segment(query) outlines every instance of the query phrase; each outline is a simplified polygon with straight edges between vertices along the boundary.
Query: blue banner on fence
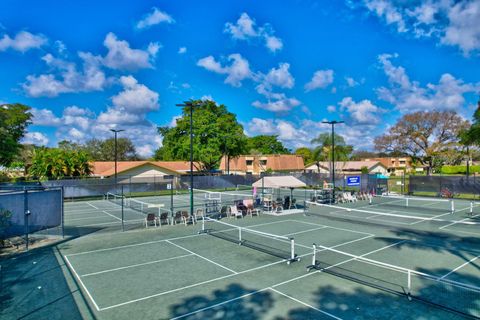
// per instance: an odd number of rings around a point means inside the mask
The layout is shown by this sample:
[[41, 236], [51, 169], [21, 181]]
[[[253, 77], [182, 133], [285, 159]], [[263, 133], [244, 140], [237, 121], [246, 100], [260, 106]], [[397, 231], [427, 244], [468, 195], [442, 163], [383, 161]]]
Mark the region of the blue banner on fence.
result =
[[348, 176], [347, 179], [347, 186], [359, 186], [360, 184], [361, 179], [360, 176]]

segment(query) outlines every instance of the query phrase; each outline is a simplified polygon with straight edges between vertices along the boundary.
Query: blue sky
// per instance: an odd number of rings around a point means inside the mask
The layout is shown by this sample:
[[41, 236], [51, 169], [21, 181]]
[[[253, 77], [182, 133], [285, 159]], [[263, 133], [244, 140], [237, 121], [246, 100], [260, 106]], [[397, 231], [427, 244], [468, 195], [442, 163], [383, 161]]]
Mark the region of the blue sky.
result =
[[175, 125], [175, 118], [180, 113], [175, 104], [190, 99], [212, 99], [236, 114], [248, 135], [275, 134], [291, 149], [310, 145], [310, 140], [328, 129], [320, 121], [333, 119], [346, 121], [337, 130], [357, 149], [372, 149], [374, 139], [404, 114], [421, 110], [454, 110], [469, 120], [473, 114], [480, 90], [480, 0], [401, 1], [397, 0], [325, 1], [20, 1], [6, 0], [0, 2], [0, 103], [23, 103], [32, 107], [34, 118], [24, 142], [53, 146], [62, 139], [82, 142], [91, 138], [111, 137], [110, 128], [126, 129], [125, 136], [132, 138], [140, 155], [149, 156], [161, 143], [161, 137], [156, 134], [156, 126]]

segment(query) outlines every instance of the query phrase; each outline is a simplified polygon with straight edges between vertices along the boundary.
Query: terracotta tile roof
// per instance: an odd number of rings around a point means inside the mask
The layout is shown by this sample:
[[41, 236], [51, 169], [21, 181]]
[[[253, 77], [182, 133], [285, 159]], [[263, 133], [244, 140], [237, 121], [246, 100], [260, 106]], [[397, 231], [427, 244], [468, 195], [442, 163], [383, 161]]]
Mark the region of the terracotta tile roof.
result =
[[[171, 172], [172, 174], [190, 172], [190, 162], [186, 161], [117, 161], [117, 172], [120, 173], [142, 166], [146, 164], [151, 164]], [[93, 175], [98, 176], [102, 176], [106, 177], [111, 176], [115, 174], [115, 161], [96, 161], [92, 163]], [[194, 163], [194, 172], [198, 170], [198, 163]]]
[[[296, 155], [292, 155], [283, 154], [279, 155], [263, 155], [259, 156], [253, 155], [243, 155], [234, 158], [230, 158], [229, 165], [229, 171], [247, 171], [247, 160], [253, 160], [253, 165], [256, 170], [264, 171], [265, 170], [270, 169], [274, 171], [297, 170], [303, 170], [304, 166], [303, 157]], [[220, 170], [226, 171], [226, 157], [222, 157], [220, 165]], [[259, 162], [266, 159], [266, 166], [261, 166]]]
[[406, 161], [405, 165], [410, 168], [412, 161], [410, 157], [404, 156], [406, 157], [383, 157], [371, 158], [361, 159], [364, 161], [377, 161], [382, 163], [385, 167], [390, 168], [403, 168], [406, 166], [400, 165], [400, 159], [404, 160]]
[[[336, 170], [355, 171], [361, 171], [362, 166], [363, 167], [367, 167], [369, 170], [375, 166], [379, 164], [385, 167], [386, 168], [383, 164], [378, 161], [337, 161], [336, 160], [335, 165]], [[330, 167], [330, 162], [319, 162], [319, 165], [324, 168], [328, 170]], [[312, 167], [312, 166], [316, 168], [316, 163], [311, 164], [307, 167]]]

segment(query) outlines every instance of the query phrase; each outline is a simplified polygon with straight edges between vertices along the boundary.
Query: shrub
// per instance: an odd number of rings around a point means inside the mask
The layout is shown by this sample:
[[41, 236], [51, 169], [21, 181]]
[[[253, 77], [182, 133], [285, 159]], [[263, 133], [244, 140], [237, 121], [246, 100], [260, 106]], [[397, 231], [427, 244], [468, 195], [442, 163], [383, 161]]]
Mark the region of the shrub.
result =
[[[441, 173], [444, 174], [466, 174], [466, 166], [464, 165], [458, 165], [454, 166], [448, 165], [443, 165], [441, 169]], [[471, 174], [480, 172], [480, 166], [478, 165], [472, 165], [474, 166], [470, 166], [470, 172]]]

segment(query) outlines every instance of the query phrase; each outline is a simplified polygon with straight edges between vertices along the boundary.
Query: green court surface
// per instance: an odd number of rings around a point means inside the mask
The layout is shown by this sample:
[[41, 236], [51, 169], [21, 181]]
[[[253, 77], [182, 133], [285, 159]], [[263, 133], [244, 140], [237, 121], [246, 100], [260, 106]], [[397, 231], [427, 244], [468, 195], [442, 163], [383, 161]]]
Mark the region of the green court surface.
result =
[[[263, 234], [294, 238], [294, 250], [298, 260], [290, 263], [272, 254], [214, 236], [219, 223], [211, 221], [183, 224], [143, 227], [144, 214], [128, 208], [124, 209], [124, 225], [135, 226], [122, 233], [121, 211], [117, 205], [107, 201], [92, 201], [65, 204], [65, 221], [68, 237], [61, 243], [2, 261], [2, 319], [151, 319], [459, 319], [480, 317], [480, 230], [475, 213], [469, 214], [467, 209], [453, 213], [403, 208], [385, 208], [362, 202], [341, 204], [333, 207], [310, 204], [304, 213], [273, 215], [262, 214], [258, 217], [223, 218], [219, 221], [242, 227], [242, 243], [247, 244], [250, 229], [254, 240], [264, 247], [289, 252], [292, 243], [279, 237], [275, 241]], [[236, 234], [239, 229], [232, 227], [221, 231]], [[457, 209], [468, 208], [468, 203], [459, 203]], [[153, 199], [159, 203], [166, 199]]]

